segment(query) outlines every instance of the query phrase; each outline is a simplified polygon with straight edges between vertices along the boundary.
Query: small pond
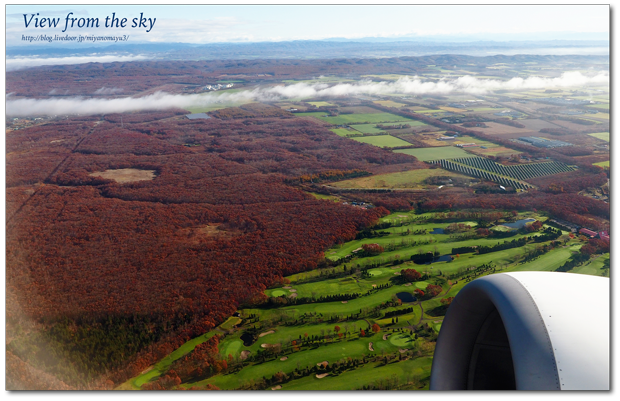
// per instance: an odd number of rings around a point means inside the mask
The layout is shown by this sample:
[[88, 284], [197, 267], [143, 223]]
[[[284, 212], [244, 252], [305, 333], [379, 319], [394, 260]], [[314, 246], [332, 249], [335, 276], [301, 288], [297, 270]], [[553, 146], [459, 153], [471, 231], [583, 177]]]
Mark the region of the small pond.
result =
[[430, 233], [433, 234], [445, 234], [444, 229], [442, 228], [434, 228], [432, 232]]
[[505, 223], [501, 225], [511, 228], [514, 228], [519, 229], [525, 226], [527, 223], [535, 221], [535, 219], [531, 218], [527, 219], [522, 219], [512, 223]]
[[417, 298], [412, 294], [408, 292], [400, 292], [395, 295], [403, 302], [413, 302], [417, 301]]

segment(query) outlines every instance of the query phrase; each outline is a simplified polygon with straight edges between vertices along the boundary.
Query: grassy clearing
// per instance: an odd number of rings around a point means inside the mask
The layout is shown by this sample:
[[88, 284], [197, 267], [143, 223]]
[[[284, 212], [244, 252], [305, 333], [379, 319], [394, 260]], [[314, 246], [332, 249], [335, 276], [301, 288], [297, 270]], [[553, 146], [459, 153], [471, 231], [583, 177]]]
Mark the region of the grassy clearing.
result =
[[[400, 172], [363, 177], [336, 182], [329, 185], [341, 188], [425, 188], [429, 186], [423, 183], [425, 179], [432, 177], [458, 177], [468, 179], [469, 177], [456, 173], [441, 169], [419, 169]], [[436, 187], [434, 184], [432, 187]]]
[[410, 146], [411, 144], [398, 138], [394, 137], [390, 135], [382, 135], [378, 136], [372, 136], [356, 137], [350, 138], [359, 142], [373, 145], [379, 147], [391, 147], [406, 146]]
[[90, 176], [94, 176], [113, 180], [119, 183], [135, 182], [138, 181], [153, 180], [155, 177], [155, 170], [143, 170], [137, 169], [127, 168], [125, 169], [116, 169], [106, 170], [102, 172], [94, 172], [89, 174]]
[[598, 133], [593, 133], [588, 135], [608, 142], [610, 141], [610, 133], [608, 132], [602, 132]]
[[446, 146], [444, 147], [423, 148], [411, 149], [407, 149], [395, 150], [395, 152], [408, 154], [414, 156], [419, 160], [424, 161], [443, 159], [457, 158], [466, 157], [475, 157], [475, 155], [468, 153], [462, 149], [457, 147], [451, 146]]
[[603, 167], [610, 167], [610, 162], [609, 160], [607, 161], [606, 161], [595, 163], [592, 164], [598, 166]]
[[331, 195], [327, 195], [311, 192], [307, 192], [316, 198], [319, 199], [329, 200], [331, 201], [340, 202], [341, 200], [339, 197]]

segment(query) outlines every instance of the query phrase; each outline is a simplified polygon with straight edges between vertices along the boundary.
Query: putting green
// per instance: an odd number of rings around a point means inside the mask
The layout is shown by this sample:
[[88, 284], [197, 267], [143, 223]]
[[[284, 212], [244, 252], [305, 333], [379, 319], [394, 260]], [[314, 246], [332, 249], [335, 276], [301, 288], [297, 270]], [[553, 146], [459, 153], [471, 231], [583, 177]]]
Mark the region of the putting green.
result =
[[281, 296], [286, 295], [285, 291], [281, 290], [273, 290], [271, 294], [272, 297], [277, 297]]
[[369, 274], [374, 277], [379, 276], [384, 274], [384, 271], [381, 269], [372, 269], [368, 271]]
[[415, 286], [420, 289], [425, 289], [429, 284], [429, 283], [425, 281], [420, 281], [422, 282], [417, 282], [416, 281]]
[[225, 350], [224, 355], [227, 357], [229, 354], [234, 356], [238, 353], [241, 348], [243, 344], [241, 340], [235, 340], [237, 341], [233, 341], [229, 344], [227, 346]]
[[412, 345], [411, 344], [411, 339], [409, 335], [408, 334], [398, 333], [393, 333], [389, 338], [390, 343], [391, 343], [396, 346], [400, 347], [404, 347]]

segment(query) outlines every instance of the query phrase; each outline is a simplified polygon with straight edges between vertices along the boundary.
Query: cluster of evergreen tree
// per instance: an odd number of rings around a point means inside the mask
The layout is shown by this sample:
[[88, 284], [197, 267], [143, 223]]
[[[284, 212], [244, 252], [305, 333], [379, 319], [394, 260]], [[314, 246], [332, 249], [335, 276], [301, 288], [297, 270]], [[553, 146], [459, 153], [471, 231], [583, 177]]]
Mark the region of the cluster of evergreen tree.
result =
[[558, 238], [562, 235], [562, 231], [559, 229], [555, 229], [551, 227], [547, 227], [541, 234], [534, 237], [534, 242], [543, 242], [550, 241], [554, 240]]
[[452, 248], [451, 254], [453, 255], [458, 254], [462, 254], [476, 252], [477, 247], [475, 246], [469, 246], [465, 247], [460, 247]]
[[566, 272], [571, 270], [575, 267], [580, 265], [589, 260], [590, 256], [582, 253], [576, 253], [567, 261], [561, 266], [556, 269], [555, 271], [560, 272]]
[[386, 312], [384, 316], [385, 318], [389, 318], [395, 316], [401, 315], [414, 312], [413, 311], [413, 307], [408, 307], [410, 308], [407, 308], [391, 311]]
[[499, 243], [493, 246], [478, 246], [478, 254], [484, 254], [514, 248], [521, 247], [527, 244], [529, 238], [525, 237], [521, 237], [523, 238], [513, 240], [509, 242], [505, 241], [501, 244]]
[[435, 257], [439, 256], [439, 252], [433, 252], [435, 253], [428, 251], [430, 252], [419, 254], [415, 254], [410, 257], [410, 260], [417, 264], [422, 264], [429, 263], [433, 261]]

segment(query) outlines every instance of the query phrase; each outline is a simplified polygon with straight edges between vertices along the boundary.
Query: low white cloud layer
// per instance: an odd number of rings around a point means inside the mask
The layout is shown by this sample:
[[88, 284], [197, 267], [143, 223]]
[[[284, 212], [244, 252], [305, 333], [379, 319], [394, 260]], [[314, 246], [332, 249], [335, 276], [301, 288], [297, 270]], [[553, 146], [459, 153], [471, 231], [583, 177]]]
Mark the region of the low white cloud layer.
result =
[[86, 115], [116, 113], [146, 110], [160, 110], [174, 107], [179, 108], [201, 107], [219, 104], [231, 104], [255, 101], [273, 101], [296, 98], [337, 97], [360, 95], [410, 94], [414, 95], [459, 93], [466, 94], [483, 94], [499, 90], [522, 90], [549, 88], [581, 88], [591, 85], [609, 84], [609, 75], [605, 71], [592, 76], [586, 76], [579, 72], [566, 72], [559, 77], [553, 78], [532, 77], [526, 78], [514, 78], [506, 81], [489, 79], [481, 79], [470, 76], [434, 81], [424, 81], [418, 77], [405, 77], [393, 82], [379, 82], [363, 81], [356, 83], [340, 83], [335, 85], [299, 83], [230, 93], [225, 92], [184, 95], [178, 95], [159, 92], [151, 95], [137, 98], [132, 97], [109, 99], [79, 98], [49, 99], [12, 99], [11, 95], [7, 95], [6, 110], [7, 116], [60, 115], [80, 114]]
[[6, 58], [6, 71], [12, 71], [47, 65], [68, 65], [90, 63], [129, 62], [130, 61], [136, 61], [148, 59], [148, 57], [140, 55], [133, 56], [113, 55], [94, 55], [90, 56], [63, 57], [53, 58], [39, 58], [35, 57], [15, 58]]

